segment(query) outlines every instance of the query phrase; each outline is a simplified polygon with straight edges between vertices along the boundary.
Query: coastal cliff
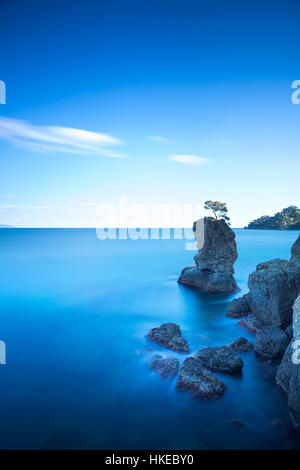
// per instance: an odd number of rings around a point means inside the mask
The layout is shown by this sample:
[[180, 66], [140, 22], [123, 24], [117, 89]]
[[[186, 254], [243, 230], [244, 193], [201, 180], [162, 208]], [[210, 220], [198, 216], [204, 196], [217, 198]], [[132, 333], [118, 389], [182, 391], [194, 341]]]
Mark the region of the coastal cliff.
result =
[[250, 274], [248, 282], [249, 292], [244, 296], [234, 300], [229, 304], [228, 315], [234, 318], [245, 317], [240, 320], [239, 324], [256, 335], [254, 348], [257, 355], [266, 360], [282, 359], [276, 375], [276, 382], [288, 396], [288, 405], [294, 425], [300, 428], [300, 341], [300, 301], [300, 235], [291, 250], [291, 260], [276, 259], [259, 264], [254, 272]]
[[278, 230], [300, 230], [300, 209], [295, 206], [290, 206], [284, 209], [273, 216], [263, 216], [249, 223], [245, 228], [248, 229]]
[[193, 228], [197, 242], [198, 252], [194, 258], [196, 265], [183, 269], [178, 283], [194, 286], [199, 288], [206, 292], [232, 293], [238, 290], [236, 282], [233, 276], [234, 272], [233, 266], [238, 256], [234, 232], [223, 219], [218, 220], [210, 217], [206, 217], [195, 222]]

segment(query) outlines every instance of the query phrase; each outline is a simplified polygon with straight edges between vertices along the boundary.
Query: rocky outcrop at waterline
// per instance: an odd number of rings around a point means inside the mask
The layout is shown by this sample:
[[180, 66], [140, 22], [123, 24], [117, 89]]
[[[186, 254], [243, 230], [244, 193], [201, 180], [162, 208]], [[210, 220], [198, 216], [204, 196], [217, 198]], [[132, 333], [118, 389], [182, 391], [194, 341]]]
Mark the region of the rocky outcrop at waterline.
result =
[[278, 369], [276, 379], [277, 383], [283, 390], [287, 394], [288, 404], [292, 419], [296, 427], [300, 429], [300, 295], [294, 304], [293, 313], [293, 337], [284, 354], [283, 359]]
[[300, 265], [300, 234], [298, 238], [292, 247], [291, 254], [291, 262], [295, 264], [296, 265]]
[[192, 357], [187, 357], [184, 361], [179, 370], [179, 375], [176, 386], [177, 390], [185, 390], [199, 398], [216, 398], [224, 394], [225, 386], [223, 382], [210, 371], [201, 365], [199, 361]]
[[289, 342], [287, 336], [283, 330], [279, 328], [272, 326], [268, 326], [259, 330], [256, 335], [255, 340], [255, 345], [254, 347], [256, 354], [266, 359], [280, 359], [282, 358], [287, 347]]
[[194, 258], [196, 265], [183, 269], [179, 279], [179, 283], [197, 287], [206, 292], [227, 293], [232, 293], [238, 291], [236, 282], [233, 276], [234, 272], [233, 266], [238, 256], [234, 233], [224, 220], [218, 220], [208, 217], [206, 217], [195, 222], [193, 228], [197, 242], [198, 252]]
[[240, 325], [247, 327], [248, 323], [251, 330], [251, 323], [255, 332], [259, 329], [268, 326], [280, 328], [284, 330], [292, 323], [292, 317], [293, 305], [299, 293], [300, 287], [300, 267], [289, 261], [281, 259], [276, 259], [261, 263], [257, 266], [256, 271], [250, 274], [248, 282], [249, 293], [239, 299], [235, 299], [229, 304], [228, 315], [237, 317], [251, 314], [250, 321], [241, 321]]
[[186, 340], [182, 336], [181, 331], [179, 326], [173, 323], [165, 323], [159, 327], [153, 328], [147, 336], [148, 340], [157, 344], [162, 347], [170, 349], [177, 352], [185, 353], [189, 352], [188, 344]]
[[234, 350], [226, 346], [214, 347], [216, 348], [208, 347], [203, 349], [197, 352], [194, 357], [203, 366], [211, 371], [215, 372], [219, 372], [233, 374], [241, 372], [244, 364], [242, 359], [238, 356]]

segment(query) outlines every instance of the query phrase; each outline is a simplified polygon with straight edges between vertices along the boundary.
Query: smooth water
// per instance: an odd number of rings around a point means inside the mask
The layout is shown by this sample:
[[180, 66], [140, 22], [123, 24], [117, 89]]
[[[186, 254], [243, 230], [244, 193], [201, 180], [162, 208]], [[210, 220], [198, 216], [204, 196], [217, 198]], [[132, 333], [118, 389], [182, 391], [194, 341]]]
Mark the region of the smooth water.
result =
[[[161, 349], [147, 342], [145, 336], [151, 328], [166, 322], [179, 323], [193, 353], [202, 347], [226, 344], [242, 335], [253, 341], [253, 336], [237, 326], [237, 321], [226, 317], [227, 304], [233, 296], [201, 294], [198, 290], [180, 286], [176, 281], [182, 268], [193, 263], [193, 252], [185, 250], [184, 240], [98, 240], [93, 229], [0, 229], [1, 282], [0, 287], [0, 339], [7, 343], [7, 365], [0, 365], [0, 448], [71, 449], [87, 448], [108, 449], [274, 449], [300, 448], [300, 438], [292, 429], [285, 397], [275, 384], [276, 363], [266, 363], [255, 357], [253, 352], [241, 354], [245, 363], [243, 375], [235, 377], [218, 374], [226, 384], [226, 393], [221, 399], [208, 401], [192, 398], [188, 393], [175, 391], [175, 381], [164, 381], [149, 370], [149, 363], [158, 351], [166, 357], [177, 357], [182, 361], [185, 356]], [[239, 257], [236, 266], [236, 279], [243, 292], [247, 290], [247, 278], [259, 262], [278, 257], [289, 258], [292, 244], [299, 232], [251, 231], [236, 229]]]

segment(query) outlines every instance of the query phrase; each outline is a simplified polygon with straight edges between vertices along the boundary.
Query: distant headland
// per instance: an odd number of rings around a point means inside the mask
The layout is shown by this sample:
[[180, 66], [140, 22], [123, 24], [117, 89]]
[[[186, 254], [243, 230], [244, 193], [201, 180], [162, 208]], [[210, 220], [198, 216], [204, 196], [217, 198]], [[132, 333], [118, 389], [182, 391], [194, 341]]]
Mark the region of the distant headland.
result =
[[290, 206], [284, 209], [273, 216], [263, 216], [249, 223], [250, 224], [244, 228], [246, 229], [254, 229], [277, 230], [300, 230], [300, 209], [295, 206]]
[[15, 228], [15, 227], [10, 225], [0, 224], [0, 228]]

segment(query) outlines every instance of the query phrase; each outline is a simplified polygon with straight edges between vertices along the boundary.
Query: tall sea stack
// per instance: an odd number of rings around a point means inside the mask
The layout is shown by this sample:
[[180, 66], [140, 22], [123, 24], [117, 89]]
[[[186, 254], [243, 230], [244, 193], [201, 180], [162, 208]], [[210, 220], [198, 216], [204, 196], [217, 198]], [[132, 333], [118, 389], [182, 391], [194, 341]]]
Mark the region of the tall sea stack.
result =
[[223, 219], [217, 220], [210, 217], [206, 217], [195, 222], [193, 228], [197, 242], [198, 252], [194, 258], [196, 265], [183, 269], [179, 281], [180, 283], [197, 287], [205, 292], [220, 293], [232, 293], [239, 290], [233, 276], [234, 272], [233, 266], [238, 256], [235, 238], [235, 234]]

